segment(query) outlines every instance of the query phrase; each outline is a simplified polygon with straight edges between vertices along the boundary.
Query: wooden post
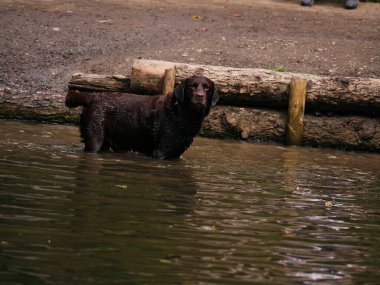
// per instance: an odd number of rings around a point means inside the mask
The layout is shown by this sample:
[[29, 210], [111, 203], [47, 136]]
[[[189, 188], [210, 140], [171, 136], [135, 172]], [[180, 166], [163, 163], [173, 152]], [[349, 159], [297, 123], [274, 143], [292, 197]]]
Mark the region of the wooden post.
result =
[[306, 79], [296, 78], [291, 79], [289, 95], [288, 112], [287, 134], [286, 143], [289, 145], [300, 145], [302, 141], [303, 129], [304, 114], [306, 93], [307, 81]]
[[164, 76], [162, 94], [165, 95], [166, 95], [174, 91], [175, 77], [175, 73], [174, 68], [168, 68], [170, 69], [165, 69], [165, 73]]
[[132, 64], [131, 73], [131, 77], [130, 86], [132, 90], [136, 93], [147, 94], [151, 95], [154, 94], [161, 94], [162, 90], [165, 69], [169, 69], [174, 67], [174, 63], [162, 61], [148, 60], [135, 59]]

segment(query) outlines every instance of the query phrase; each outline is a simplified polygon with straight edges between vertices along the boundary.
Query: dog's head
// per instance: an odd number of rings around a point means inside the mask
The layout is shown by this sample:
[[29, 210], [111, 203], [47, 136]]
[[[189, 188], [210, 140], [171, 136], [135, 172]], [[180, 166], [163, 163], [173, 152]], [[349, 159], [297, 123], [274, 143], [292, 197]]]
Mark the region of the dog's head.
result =
[[217, 103], [219, 96], [216, 92], [214, 82], [207, 78], [203, 76], [192, 76], [182, 81], [180, 85], [176, 87], [174, 91], [174, 95], [178, 103], [190, 110], [198, 113], [202, 113], [205, 117], [210, 111], [211, 107]]

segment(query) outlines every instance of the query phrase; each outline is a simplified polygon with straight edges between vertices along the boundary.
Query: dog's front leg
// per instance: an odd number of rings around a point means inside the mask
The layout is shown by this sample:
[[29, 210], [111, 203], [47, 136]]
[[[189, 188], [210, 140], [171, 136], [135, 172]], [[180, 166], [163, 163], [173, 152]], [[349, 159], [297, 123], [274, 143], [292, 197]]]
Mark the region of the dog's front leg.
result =
[[153, 152], [152, 157], [153, 155], [153, 158], [162, 160], [167, 159], [167, 154], [163, 151], [160, 149], [155, 149]]

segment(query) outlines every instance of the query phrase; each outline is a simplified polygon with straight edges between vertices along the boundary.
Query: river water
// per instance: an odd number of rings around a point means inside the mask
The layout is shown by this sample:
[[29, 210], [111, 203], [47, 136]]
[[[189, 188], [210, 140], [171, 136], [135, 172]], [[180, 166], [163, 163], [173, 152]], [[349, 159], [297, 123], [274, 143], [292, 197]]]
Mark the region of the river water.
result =
[[316, 149], [257, 144], [198, 138], [181, 159], [174, 161], [159, 161], [133, 154], [91, 154], [82, 152], [78, 127], [6, 121], [0, 121], [0, 284], [380, 284], [380, 155]]

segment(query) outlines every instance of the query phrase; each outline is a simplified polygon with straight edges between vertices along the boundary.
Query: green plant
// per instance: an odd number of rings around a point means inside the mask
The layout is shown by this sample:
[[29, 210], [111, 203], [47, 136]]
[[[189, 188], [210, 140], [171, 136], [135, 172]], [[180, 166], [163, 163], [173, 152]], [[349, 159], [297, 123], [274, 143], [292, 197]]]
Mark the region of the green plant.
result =
[[279, 72], [285, 72], [290, 70], [288, 69], [283, 65], [278, 65], [274, 67], [273, 70]]

